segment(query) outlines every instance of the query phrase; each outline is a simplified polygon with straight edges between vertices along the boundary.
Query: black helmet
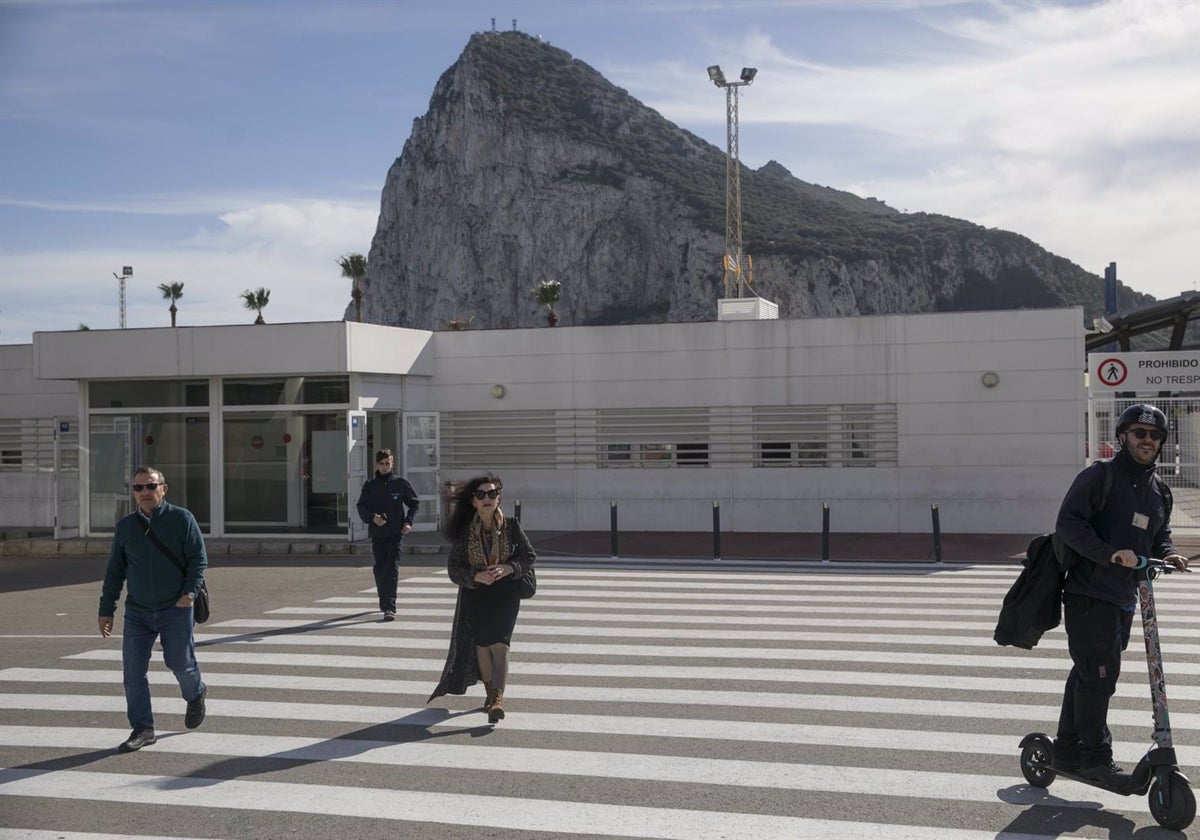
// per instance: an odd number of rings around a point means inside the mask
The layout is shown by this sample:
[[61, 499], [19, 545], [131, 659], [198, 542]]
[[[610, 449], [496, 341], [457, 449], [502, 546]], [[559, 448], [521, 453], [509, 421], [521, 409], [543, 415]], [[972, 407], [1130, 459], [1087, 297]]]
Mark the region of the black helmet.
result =
[[1161, 410], [1151, 404], [1136, 404], [1130, 406], [1123, 411], [1117, 420], [1116, 431], [1118, 435], [1122, 434], [1131, 426], [1136, 423], [1153, 426], [1162, 431], [1164, 435], [1164, 443], [1169, 432], [1166, 416]]

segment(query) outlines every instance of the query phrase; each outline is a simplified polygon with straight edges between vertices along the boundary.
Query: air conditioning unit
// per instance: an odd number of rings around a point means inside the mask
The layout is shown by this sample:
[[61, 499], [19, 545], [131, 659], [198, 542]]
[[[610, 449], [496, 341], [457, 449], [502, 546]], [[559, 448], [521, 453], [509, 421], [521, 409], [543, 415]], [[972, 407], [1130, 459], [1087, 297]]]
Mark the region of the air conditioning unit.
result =
[[742, 298], [728, 298], [718, 299], [717, 320], [722, 321], [751, 320], [771, 320], [778, 319], [778, 305], [774, 303], [758, 297], [744, 297]]

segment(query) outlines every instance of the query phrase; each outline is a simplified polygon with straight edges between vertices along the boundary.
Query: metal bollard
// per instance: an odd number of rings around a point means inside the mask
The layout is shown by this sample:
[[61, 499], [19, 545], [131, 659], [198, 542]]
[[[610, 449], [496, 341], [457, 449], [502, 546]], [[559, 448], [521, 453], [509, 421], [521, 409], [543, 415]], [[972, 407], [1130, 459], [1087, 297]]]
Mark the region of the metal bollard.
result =
[[721, 560], [720, 511], [719, 503], [715, 501], [713, 503], [713, 560]]
[[610, 502], [610, 539], [611, 557], [615, 560], [618, 556], [618, 510], [616, 501]]
[[829, 562], [830, 558], [830, 547], [829, 543], [830, 539], [830, 507], [828, 502], [824, 502], [822, 512], [823, 523], [822, 530], [822, 562]]
[[931, 508], [932, 522], [934, 541], [934, 545], [935, 563], [942, 563], [942, 550], [939, 512], [937, 503], [932, 503]]

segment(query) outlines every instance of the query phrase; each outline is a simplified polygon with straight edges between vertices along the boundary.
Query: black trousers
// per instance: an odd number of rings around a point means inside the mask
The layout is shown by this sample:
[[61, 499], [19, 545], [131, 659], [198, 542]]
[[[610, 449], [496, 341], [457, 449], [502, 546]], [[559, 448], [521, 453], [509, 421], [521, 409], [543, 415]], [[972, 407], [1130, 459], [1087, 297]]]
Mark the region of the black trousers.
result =
[[372, 540], [374, 563], [373, 569], [380, 611], [395, 613], [400, 561], [400, 549], [403, 538], [401, 534]]
[[1106, 766], [1112, 759], [1111, 733], [1107, 726], [1107, 713], [1120, 673], [1121, 655], [1129, 642], [1133, 613], [1109, 602], [1067, 593], [1064, 597], [1065, 623], [1073, 666], [1066, 682], [1055, 747], [1057, 755], [1067, 757], [1078, 755], [1081, 767]]

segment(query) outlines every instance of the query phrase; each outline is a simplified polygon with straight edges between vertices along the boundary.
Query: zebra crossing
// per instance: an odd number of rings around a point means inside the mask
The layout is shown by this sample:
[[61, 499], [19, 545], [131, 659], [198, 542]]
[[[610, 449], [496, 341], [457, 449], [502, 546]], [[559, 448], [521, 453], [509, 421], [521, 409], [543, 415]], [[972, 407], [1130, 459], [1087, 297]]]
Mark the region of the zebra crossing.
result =
[[[398, 621], [380, 623], [373, 592], [349, 577], [345, 593], [198, 626], [198, 655], [209, 689], [208, 718], [201, 729], [185, 733], [174, 679], [157, 660], [151, 669], [160, 741], [135, 755], [117, 755], [113, 749], [126, 735], [118, 644], [84, 644], [49, 666], [0, 669], [0, 838], [166, 837], [696, 838], [909, 838], [963, 840], [1112, 836], [1115, 830], [1158, 836], [1145, 801], [1061, 780], [1045, 791], [1028, 787], [1018, 771], [1018, 742], [1027, 731], [1053, 731], [1068, 660], [1061, 627], [1030, 652], [997, 647], [991, 639], [1000, 602], [1019, 570], [1014, 567], [914, 564], [619, 562], [540, 558], [539, 594], [523, 604], [514, 641], [505, 720], [492, 728], [481, 710], [482, 692], [424, 703], [441, 670], [456, 595], [443, 570], [428, 569], [401, 582]], [[1200, 644], [1192, 644], [1200, 618], [1200, 588], [1180, 574], [1156, 586], [1174, 732], [1182, 770], [1200, 767]], [[1110, 715], [1117, 761], [1132, 764], [1146, 750], [1152, 721], [1137, 625]]]

